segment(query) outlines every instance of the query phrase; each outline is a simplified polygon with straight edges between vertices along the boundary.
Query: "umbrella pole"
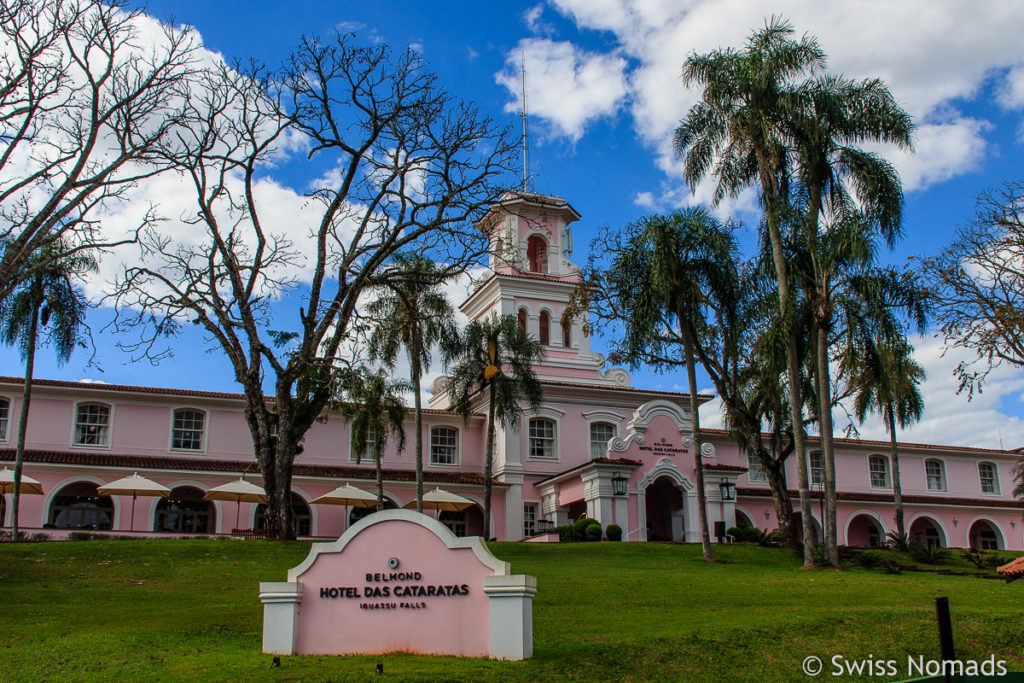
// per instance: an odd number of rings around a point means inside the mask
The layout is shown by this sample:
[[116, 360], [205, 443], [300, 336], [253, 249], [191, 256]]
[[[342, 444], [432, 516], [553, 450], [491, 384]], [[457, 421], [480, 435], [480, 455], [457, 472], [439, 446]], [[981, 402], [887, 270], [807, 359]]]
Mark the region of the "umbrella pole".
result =
[[236, 521], [235, 528], [238, 529], [240, 510], [240, 496], [236, 502]]
[[135, 502], [137, 495], [134, 491], [133, 493], [132, 506], [131, 519], [131, 523], [130, 521], [131, 526], [130, 531], [134, 531], [134, 512]]

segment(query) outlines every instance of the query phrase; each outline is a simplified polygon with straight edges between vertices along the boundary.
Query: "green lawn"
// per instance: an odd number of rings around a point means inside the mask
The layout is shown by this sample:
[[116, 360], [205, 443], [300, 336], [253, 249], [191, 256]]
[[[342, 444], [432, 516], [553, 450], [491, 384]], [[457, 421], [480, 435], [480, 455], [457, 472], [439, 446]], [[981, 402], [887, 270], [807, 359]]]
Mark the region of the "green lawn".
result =
[[[787, 550], [743, 545], [715, 547], [723, 563], [703, 563], [698, 546], [596, 543], [555, 545], [492, 544], [494, 554], [511, 562], [513, 571], [538, 576], [534, 613], [535, 657], [518, 663], [405, 655], [384, 655], [385, 678], [416, 680], [700, 680], [803, 681], [800, 664], [808, 656], [830, 657], [897, 659], [903, 670], [908, 655], [938, 658], [933, 600], [942, 594], [950, 598], [958, 657], [981, 660], [992, 654], [1007, 660], [1010, 670], [1024, 670], [1024, 584], [912, 572], [896, 575], [852, 566], [843, 571], [804, 571]], [[285, 657], [281, 669], [269, 669], [271, 658], [260, 653], [262, 609], [258, 599], [258, 581], [284, 580], [286, 570], [306, 557], [309, 544], [206, 540], [161, 540], [0, 544], [0, 681], [379, 680], [372, 674], [378, 657]]]

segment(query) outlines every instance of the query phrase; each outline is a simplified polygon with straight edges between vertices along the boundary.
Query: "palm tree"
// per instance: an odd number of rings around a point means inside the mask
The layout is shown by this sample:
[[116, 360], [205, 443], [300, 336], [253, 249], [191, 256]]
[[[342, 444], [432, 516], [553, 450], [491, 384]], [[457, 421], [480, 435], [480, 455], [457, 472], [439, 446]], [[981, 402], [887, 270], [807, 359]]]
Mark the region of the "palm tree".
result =
[[[795, 91], [798, 114], [788, 120], [794, 147], [796, 190], [802, 201], [802, 220], [797, 221], [803, 244], [812, 251], [810, 262], [813, 277], [804, 279], [816, 330], [815, 373], [817, 377], [819, 426], [825, 473], [825, 548], [830, 564], [838, 567], [835, 460], [832, 428], [828, 346], [831, 338], [834, 308], [830, 299], [831, 255], [815, 251], [822, 246], [836, 247], [847, 256], [859, 251], [859, 259], [868, 266], [875, 256], [871, 238], [878, 233], [891, 248], [901, 231], [903, 194], [896, 168], [876, 154], [858, 148], [865, 142], [885, 142], [909, 149], [913, 130], [911, 118], [895, 101], [887, 87], [879, 80], [852, 81], [839, 76], [821, 76], [801, 84]], [[829, 233], [838, 227], [846, 244], [842, 244]], [[820, 235], [822, 219], [832, 223], [825, 235]]]
[[432, 262], [419, 255], [401, 255], [395, 260], [405, 277], [388, 282], [388, 291], [367, 306], [367, 314], [377, 322], [370, 339], [371, 358], [383, 360], [389, 368], [394, 368], [401, 347], [405, 347], [410, 361], [410, 376], [414, 398], [415, 420], [414, 449], [415, 453], [417, 511], [422, 512], [423, 484], [421, 379], [424, 372], [429, 371], [432, 348], [439, 345], [445, 347], [447, 341], [455, 336], [454, 311], [440, 287], [447, 275]]
[[405, 447], [405, 434], [404, 430], [405, 406], [401, 396], [410, 388], [408, 383], [392, 381], [383, 369], [372, 371], [364, 367], [344, 373], [341, 383], [345, 395], [339, 406], [343, 417], [349, 422], [352, 448], [358, 464], [367, 455], [374, 460], [376, 466], [377, 510], [384, 510], [383, 478], [381, 462], [385, 445], [390, 434], [397, 437], [397, 449], [400, 453]]
[[452, 367], [448, 387], [452, 408], [468, 421], [474, 401], [480, 395], [487, 401], [488, 417], [484, 480], [484, 534], [490, 536], [493, 460], [496, 423], [500, 423], [505, 429], [518, 430], [522, 412], [523, 399], [535, 410], [543, 399], [541, 385], [532, 367], [542, 359], [544, 352], [540, 343], [519, 327], [517, 319], [510, 315], [471, 321], [465, 329], [462, 337], [450, 353]]
[[869, 340], [853, 367], [851, 382], [856, 391], [854, 409], [859, 421], [863, 422], [869, 412], [877, 412], [882, 416], [890, 435], [891, 458], [893, 471], [893, 487], [896, 525], [898, 537], [902, 538], [906, 535], [902, 497], [896, 430], [896, 424], [905, 429], [921, 418], [925, 406], [918, 386], [926, 377], [925, 371], [912, 357], [912, 348], [905, 338], [899, 337], [889, 340], [881, 339]]
[[691, 54], [684, 63], [683, 78], [686, 85], [703, 87], [702, 100], [692, 107], [675, 131], [674, 146], [684, 161], [684, 176], [692, 188], [709, 174], [716, 178], [715, 204], [760, 181], [760, 198], [765, 214], [765, 225], [776, 275], [781, 314], [787, 323], [787, 373], [797, 461], [799, 497], [804, 529], [804, 567], [813, 566], [813, 526], [807, 480], [803, 426], [799, 349], [793, 321], [793, 300], [780, 227], [789, 194], [788, 184], [790, 132], [786, 122], [801, 115], [792, 80], [824, 65], [824, 54], [814, 37], [805, 36], [796, 41], [791, 38], [794, 31], [788, 22], [774, 17], [750, 37], [744, 50], [720, 49], [704, 55]]
[[709, 334], [708, 311], [712, 304], [724, 309], [735, 309], [736, 302], [728, 300], [735, 287], [730, 286], [737, 274], [735, 259], [736, 244], [730, 231], [702, 208], [690, 208], [665, 216], [653, 216], [643, 219], [627, 229], [627, 241], [617, 252], [603, 277], [606, 296], [614, 301], [613, 307], [629, 313], [622, 321], [624, 338], [617, 356], [634, 367], [654, 356], [676, 358], [678, 352], [668, 346], [682, 347], [690, 394], [691, 436], [694, 454], [702, 548], [705, 559], [713, 560], [708, 524], [696, 382], [696, 350], [699, 338]]
[[76, 276], [96, 269], [96, 262], [91, 256], [83, 254], [54, 258], [54, 253], [65, 253], [61, 245], [52, 245], [32, 261], [43, 263], [0, 307], [0, 339], [7, 345], [18, 345], [25, 363], [25, 378], [18, 427], [14, 480], [12, 519], [12, 540], [18, 540], [20, 488], [24, 460], [25, 440], [31, 397], [35, 353], [38, 343], [40, 328], [48, 328], [47, 337], [53, 343], [58, 362], [62, 364], [68, 361], [75, 347], [81, 343], [81, 332], [88, 303], [83, 293], [71, 280]]

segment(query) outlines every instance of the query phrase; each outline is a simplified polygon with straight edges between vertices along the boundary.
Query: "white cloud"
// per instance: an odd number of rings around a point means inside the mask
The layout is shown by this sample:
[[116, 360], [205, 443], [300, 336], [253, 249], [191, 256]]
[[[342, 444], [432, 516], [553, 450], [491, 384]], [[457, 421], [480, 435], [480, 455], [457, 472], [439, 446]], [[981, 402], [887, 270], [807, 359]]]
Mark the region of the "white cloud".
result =
[[[603, 104], [596, 115], [613, 115], [626, 108], [632, 114], [636, 136], [655, 153], [657, 164], [672, 185], [651, 193], [661, 204], [708, 200], [708, 188], [698, 188], [697, 196], [690, 200], [671, 148], [671, 133], [698, 95], [680, 83], [681, 67], [687, 55], [727, 46], [740, 47], [753, 30], [762, 26], [771, 13], [789, 18], [798, 33], [814, 34], [828, 55], [828, 71], [853, 78], [882, 77], [896, 98], [919, 123], [915, 157], [891, 148], [884, 152], [903, 174], [905, 187], [910, 192], [976, 169], [985, 159], [987, 121], [971, 118], [958, 109], [964, 101], [976, 98], [989, 78], [995, 80], [1003, 107], [1024, 108], [1024, 47], [1019, 39], [1019, 26], [1024, 25], [1024, 3], [984, 2], [967, 13], [959, 3], [915, 0], [893, 3], [858, 1], [824, 4], [810, 0], [782, 0], [769, 8], [755, 0], [550, 0], [552, 6], [579, 26], [606, 34], [604, 57], [633, 63], [626, 74], [628, 88], [621, 92], [605, 83], [593, 84], [590, 96], [580, 90], [589, 86], [579, 78], [566, 79], [582, 50], [565, 42], [539, 41], [537, 52], [558, 68], [530, 70], [530, 96], [537, 89], [538, 114], [551, 122], [560, 133], [577, 141], [592, 117], [579, 110], [559, 111], [563, 84], [572, 82], [571, 96], [578, 103], [592, 98]], [[518, 90], [507, 68], [498, 78], [517, 99], [507, 110], [518, 110]], [[589, 61], [601, 59], [601, 53], [586, 53]]]
[[514, 99], [505, 106], [506, 112], [518, 112], [522, 110], [522, 80], [521, 67], [525, 59], [527, 107], [529, 116], [540, 118], [550, 126], [549, 134], [563, 136], [575, 142], [582, 136], [587, 125], [595, 119], [613, 114], [627, 92], [625, 73], [626, 60], [614, 54], [605, 55], [587, 52], [570, 43], [537, 38], [520, 40], [519, 46], [507, 55], [505, 70], [496, 74], [496, 81], [508, 89]]

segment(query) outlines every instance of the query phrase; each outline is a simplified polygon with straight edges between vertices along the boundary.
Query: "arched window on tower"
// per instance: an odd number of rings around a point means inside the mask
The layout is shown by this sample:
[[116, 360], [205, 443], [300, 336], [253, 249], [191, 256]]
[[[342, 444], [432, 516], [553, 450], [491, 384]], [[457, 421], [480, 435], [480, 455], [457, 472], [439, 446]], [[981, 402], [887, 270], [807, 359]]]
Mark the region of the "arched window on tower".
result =
[[547, 244], [543, 237], [536, 235], [531, 235], [527, 241], [527, 254], [530, 272], [535, 273], [547, 273]]
[[541, 311], [539, 319], [539, 340], [542, 345], [550, 345], [550, 314], [546, 311]]
[[518, 311], [518, 324], [521, 331], [526, 332], [527, 326], [527, 313], [525, 308], [520, 308]]
[[563, 315], [561, 322], [562, 334], [562, 343], [563, 347], [568, 348], [571, 346], [571, 321], [568, 315]]

